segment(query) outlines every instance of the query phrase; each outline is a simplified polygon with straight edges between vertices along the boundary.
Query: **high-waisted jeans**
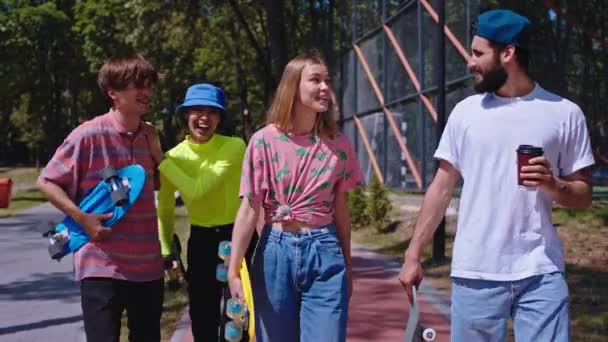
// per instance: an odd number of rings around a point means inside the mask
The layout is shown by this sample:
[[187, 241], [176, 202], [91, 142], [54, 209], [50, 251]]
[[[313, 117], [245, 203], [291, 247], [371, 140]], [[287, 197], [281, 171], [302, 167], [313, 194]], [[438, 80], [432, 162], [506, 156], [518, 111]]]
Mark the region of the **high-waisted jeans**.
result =
[[342, 249], [336, 234], [336, 227], [332, 224], [327, 226], [309, 230], [304, 232], [287, 232], [268, 226], [264, 227], [253, 261], [252, 284], [254, 296], [257, 342], [265, 342], [299, 341], [306, 342], [336, 342], [345, 341], [348, 308], [347, 275]]

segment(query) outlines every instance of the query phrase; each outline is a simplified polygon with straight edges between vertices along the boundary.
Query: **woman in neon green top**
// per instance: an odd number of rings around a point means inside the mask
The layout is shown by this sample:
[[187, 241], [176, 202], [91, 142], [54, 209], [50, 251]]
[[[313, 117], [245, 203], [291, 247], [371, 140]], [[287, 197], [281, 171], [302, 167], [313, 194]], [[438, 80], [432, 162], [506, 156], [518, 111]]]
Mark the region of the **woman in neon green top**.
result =
[[215, 132], [221, 121], [226, 119], [224, 92], [219, 88], [210, 84], [195, 84], [188, 89], [184, 103], [177, 108], [176, 113], [185, 119], [189, 132], [185, 140], [166, 153], [165, 158], [159, 166], [161, 184], [158, 197], [159, 232], [163, 256], [169, 256], [171, 252], [171, 243], [174, 230], [174, 213], [175, 205], [174, 192], [178, 190], [188, 211], [191, 228], [187, 249], [189, 309], [192, 322], [192, 330], [195, 341], [207, 341], [216, 340], [220, 319], [219, 310], [223, 284], [216, 280], [215, 274], [216, 266], [220, 260], [217, 255], [218, 245], [222, 240], [231, 240], [233, 224], [240, 202], [238, 194], [243, 156], [246, 146], [240, 138], [224, 136]]

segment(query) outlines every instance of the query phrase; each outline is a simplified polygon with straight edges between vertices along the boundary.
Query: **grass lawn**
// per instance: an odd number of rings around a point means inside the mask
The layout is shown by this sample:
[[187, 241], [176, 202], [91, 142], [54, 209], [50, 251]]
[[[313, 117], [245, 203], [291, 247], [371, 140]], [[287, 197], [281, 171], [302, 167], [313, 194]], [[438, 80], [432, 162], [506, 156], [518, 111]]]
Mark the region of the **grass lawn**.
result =
[[[566, 265], [566, 273], [570, 294], [570, 305], [572, 341], [606, 341], [608, 337], [608, 201], [595, 201], [591, 209], [580, 211], [575, 211], [558, 208], [553, 209], [553, 220], [564, 245]], [[392, 215], [393, 222], [378, 233], [370, 227], [362, 228], [353, 232], [353, 240], [402, 262], [403, 254], [409, 243], [417, 213], [394, 209]], [[451, 284], [449, 280], [450, 261], [457, 218], [453, 216], [447, 218], [446, 262], [437, 264], [431, 261], [432, 246], [427, 246], [423, 255], [425, 270], [425, 280], [442, 292], [448, 298], [451, 292]]]
[[8, 208], [0, 208], [0, 218], [9, 216], [18, 211], [38, 205], [46, 201], [44, 197], [35, 187], [35, 183], [40, 171], [36, 168], [30, 167], [0, 167], [0, 178], [10, 178], [13, 182], [12, 188], [13, 188], [10, 205]]
[[11, 178], [13, 182], [13, 188], [17, 185], [22, 186], [34, 186], [37, 179], [39, 175], [41, 170], [37, 168], [33, 167], [0, 167], [0, 178]]

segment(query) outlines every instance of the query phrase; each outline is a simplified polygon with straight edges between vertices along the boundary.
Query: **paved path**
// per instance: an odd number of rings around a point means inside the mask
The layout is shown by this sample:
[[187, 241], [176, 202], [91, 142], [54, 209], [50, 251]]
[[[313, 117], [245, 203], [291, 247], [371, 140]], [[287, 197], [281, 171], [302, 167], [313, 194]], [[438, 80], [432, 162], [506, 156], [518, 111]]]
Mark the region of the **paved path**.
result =
[[73, 277], [71, 256], [58, 263], [50, 259], [47, 250], [47, 240], [41, 237], [40, 230], [51, 220], [58, 222], [63, 216], [48, 203], [0, 220], [0, 341], [7, 342], [45, 342], [60, 341], [64, 342], [85, 341], [81, 312], [79, 288]]
[[[372, 341], [393, 342], [403, 342], [408, 313], [408, 303], [407, 298], [396, 278], [399, 270], [399, 265], [389, 259], [358, 245], [353, 245], [353, 259], [354, 291], [350, 307], [347, 342], [368, 342]], [[444, 301], [435, 290], [424, 283], [419, 293], [421, 321], [423, 326], [434, 328], [438, 333], [436, 341], [441, 342], [449, 341], [449, 303]], [[176, 342], [192, 342], [192, 337], [190, 327], [190, 321], [186, 310], [171, 341]]]
[[[59, 221], [62, 215], [47, 203], [7, 218], [0, 219], [0, 325], [0, 341], [6, 342], [21, 341], [27, 342], [76, 341], [85, 341], [78, 286], [73, 280], [71, 256], [59, 263], [51, 261], [46, 250], [47, 241], [40, 236], [40, 229], [50, 221]], [[350, 309], [348, 342], [379, 341], [402, 341], [408, 313], [406, 297], [396, 279], [399, 265], [358, 245], [353, 245], [353, 258], [355, 287]], [[433, 289], [423, 284], [420, 297], [422, 322], [424, 326], [436, 328], [438, 335], [437, 341], [449, 341], [449, 303], [444, 303]], [[186, 313], [171, 340], [177, 342], [192, 341], [189, 318]]]

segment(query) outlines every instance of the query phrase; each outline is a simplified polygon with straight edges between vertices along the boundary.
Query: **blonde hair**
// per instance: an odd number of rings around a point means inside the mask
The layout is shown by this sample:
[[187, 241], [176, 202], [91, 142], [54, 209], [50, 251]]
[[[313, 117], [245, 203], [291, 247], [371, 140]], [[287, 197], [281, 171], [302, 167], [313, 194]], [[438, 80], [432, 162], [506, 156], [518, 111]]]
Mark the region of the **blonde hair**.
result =
[[[267, 114], [267, 124], [273, 124], [280, 130], [284, 132], [290, 132], [293, 128], [293, 111], [295, 102], [297, 97], [303, 69], [308, 65], [321, 65], [327, 67], [327, 65], [322, 57], [317, 53], [308, 53], [297, 56], [286, 65], [269, 110]], [[318, 135], [334, 138], [338, 131], [337, 125], [334, 116], [334, 104], [331, 100], [327, 111], [318, 113], [315, 124], [314, 132]], [[330, 91], [332, 101], [334, 97], [332, 89]]]

